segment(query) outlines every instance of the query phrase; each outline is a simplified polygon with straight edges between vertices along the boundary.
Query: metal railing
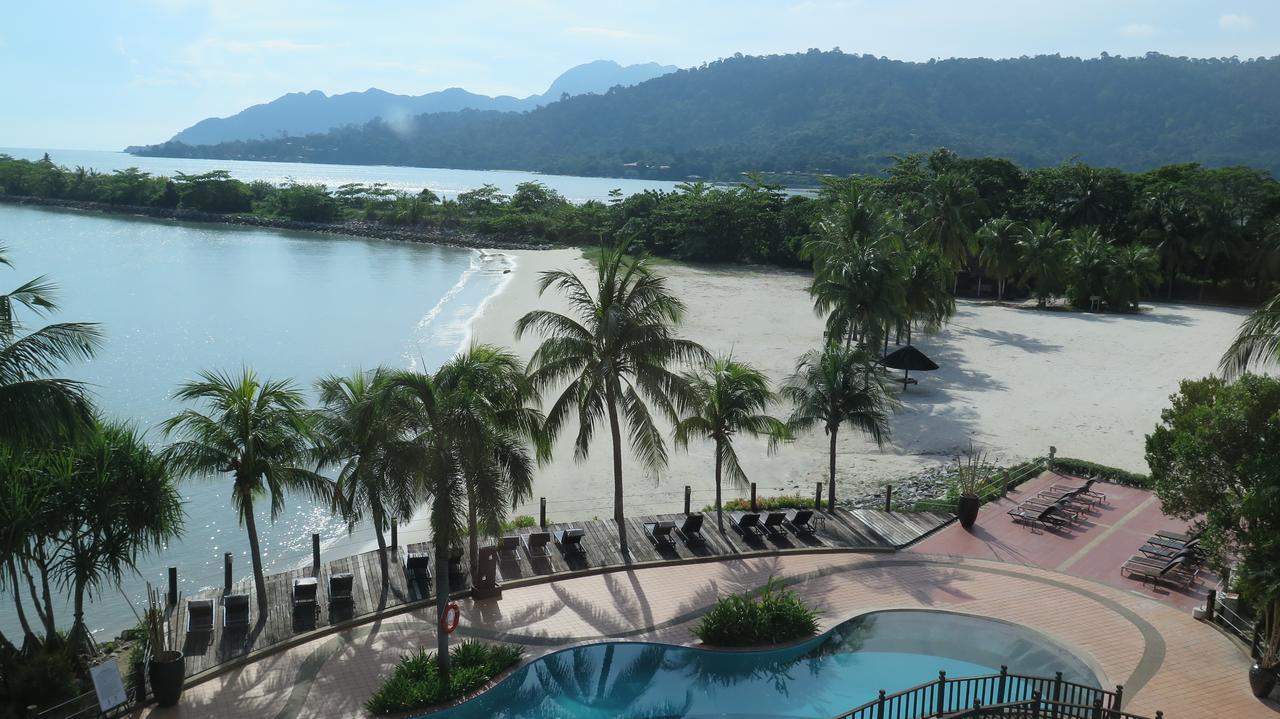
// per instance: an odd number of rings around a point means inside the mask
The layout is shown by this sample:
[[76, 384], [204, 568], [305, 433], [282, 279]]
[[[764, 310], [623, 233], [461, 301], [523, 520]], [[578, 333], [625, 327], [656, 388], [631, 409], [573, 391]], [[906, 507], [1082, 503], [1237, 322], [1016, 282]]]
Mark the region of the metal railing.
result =
[[[1025, 719], [1052, 719], [1056, 717], [1080, 717], [1084, 719], [1145, 719], [1145, 717], [1104, 707], [1100, 698], [1091, 706], [1070, 705], [1041, 699], [1038, 694], [1034, 694], [1030, 700], [984, 706], [979, 702], [969, 709], [945, 715], [942, 719], [986, 719], [1015, 717]], [[1163, 719], [1163, 712], [1157, 711], [1154, 719]]]
[[[1080, 717], [1087, 719], [1118, 719], [1131, 717], [1122, 712], [1123, 686], [1118, 686], [1112, 691], [1064, 680], [1060, 671], [1052, 678], [1013, 674], [1003, 665], [999, 674], [948, 678], [945, 672], [939, 672], [938, 679], [892, 694], [881, 690], [877, 699], [840, 715], [834, 719], [919, 719], [955, 716], [988, 716], [984, 714], [967, 715], [962, 712], [976, 711], [975, 707], [990, 707], [1020, 703], [1038, 707], [1052, 705], [1050, 712], [1039, 715], [1047, 718]], [[1109, 712], [1098, 715], [1095, 711]]]
[[[997, 471], [985, 482], [977, 486], [976, 493], [985, 503], [1005, 496], [1009, 490], [1038, 475], [1048, 467], [1045, 458], [1037, 458], [1009, 469]], [[918, 501], [914, 508], [920, 511], [956, 511], [958, 498], [937, 498]]]

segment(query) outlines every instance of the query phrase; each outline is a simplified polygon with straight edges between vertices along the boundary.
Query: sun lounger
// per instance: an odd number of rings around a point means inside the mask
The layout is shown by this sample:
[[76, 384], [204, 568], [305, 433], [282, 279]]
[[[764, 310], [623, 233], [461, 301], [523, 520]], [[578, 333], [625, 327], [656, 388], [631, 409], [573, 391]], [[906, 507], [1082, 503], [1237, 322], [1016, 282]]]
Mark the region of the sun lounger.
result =
[[1155, 533], [1155, 536], [1168, 540], [1186, 543], [1198, 538], [1199, 532], [1189, 533], [1181, 533], [1172, 531], [1160, 530]]
[[1182, 557], [1174, 558], [1166, 562], [1138, 555], [1134, 555], [1121, 566], [1121, 574], [1130, 578], [1138, 578], [1145, 584], [1148, 580], [1152, 582], [1153, 586], [1161, 580], [1180, 587], [1190, 586], [1196, 579], [1198, 574], [1198, 567], [1188, 566]]
[[680, 525], [677, 527], [676, 532], [685, 539], [686, 544], [693, 542], [705, 543], [705, 539], [701, 533], [701, 529], [704, 522], [704, 515], [700, 513], [695, 513], [686, 516]]
[[787, 516], [784, 512], [770, 512], [765, 517], [762, 526], [764, 533], [771, 535], [786, 534], [783, 524], [786, 522]]
[[1051, 501], [1043, 499], [1032, 498], [1022, 502], [1019, 506], [1030, 511], [1043, 513], [1047, 510], [1055, 510], [1054, 515], [1073, 522], [1080, 520], [1080, 512], [1073, 508], [1069, 500], [1063, 500]]
[[1178, 551], [1184, 549], [1194, 549], [1200, 546], [1200, 538], [1194, 538], [1187, 542], [1170, 539], [1162, 537], [1157, 534], [1147, 540], [1147, 545], [1173, 551]]
[[519, 536], [504, 536], [499, 539], [497, 545], [497, 552], [500, 561], [509, 562], [518, 562], [520, 557], [521, 539]]
[[807, 509], [794, 510], [787, 515], [786, 520], [786, 524], [794, 533], [806, 535], [813, 535], [815, 531], [813, 522], [814, 514], [813, 510]]
[[748, 512], [731, 518], [731, 526], [745, 537], [760, 536], [764, 536], [764, 531], [761, 527], [760, 522], [760, 516], [758, 513]]
[[354, 579], [352, 574], [344, 572], [330, 575], [328, 582], [328, 598], [330, 605], [349, 605], [354, 602], [353, 589], [353, 583]]
[[292, 604], [294, 609], [305, 608], [315, 609], [317, 602], [317, 595], [318, 583], [315, 577], [303, 577], [293, 579], [292, 594]]
[[211, 632], [214, 626], [214, 617], [215, 611], [213, 599], [204, 600], [189, 600], [187, 604], [187, 624], [186, 631], [190, 634], [202, 634]]
[[581, 541], [586, 532], [580, 528], [567, 528], [555, 532], [555, 541], [560, 546], [563, 551], [581, 553], [584, 551], [581, 546]]
[[552, 539], [550, 532], [540, 531], [521, 536], [521, 542], [530, 558], [544, 558], [550, 556], [550, 551], [548, 547]]
[[660, 546], [674, 547], [676, 543], [672, 535], [673, 531], [676, 526], [674, 522], [670, 521], [660, 521], [643, 524], [646, 533], [654, 544]]
[[1084, 487], [1079, 487], [1074, 489], [1063, 491], [1051, 489], [1039, 492], [1037, 496], [1040, 498], [1056, 501], [1066, 499], [1082, 507], [1092, 507], [1100, 501], [1086, 493]]
[[228, 594], [223, 597], [223, 627], [230, 629], [245, 628], [249, 626], [250, 606], [250, 598], [248, 594]]
[[1093, 488], [1098, 479], [1097, 477], [1089, 477], [1081, 487], [1072, 487], [1068, 485], [1051, 485], [1049, 490], [1068, 491], [1083, 488], [1083, 493], [1099, 501], [1106, 502], [1106, 494], [1096, 491]]
[[1032, 527], [1043, 526], [1047, 528], [1051, 526], [1065, 526], [1071, 523], [1070, 518], [1062, 514], [1057, 505], [1035, 508], [1026, 506], [1025, 503], [1009, 510], [1007, 514], [1012, 517], [1014, 522], [1020, 522]]

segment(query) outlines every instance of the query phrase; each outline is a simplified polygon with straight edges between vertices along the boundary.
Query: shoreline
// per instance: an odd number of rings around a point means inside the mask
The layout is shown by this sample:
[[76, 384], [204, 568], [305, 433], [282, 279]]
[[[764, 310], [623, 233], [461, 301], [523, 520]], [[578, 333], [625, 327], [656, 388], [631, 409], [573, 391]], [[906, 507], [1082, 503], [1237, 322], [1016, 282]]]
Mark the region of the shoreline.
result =
[[25, 207], [37, 207], [185, 222], [274, 229], [417, 243], [433, 244], [470, 249], [528, 250], [550, 250], [556, 246], [526, 238], [508, 238], [443, 227], [409, 227], [356, 220], [333, 223], [307, 222], [253, 215], [212, 213], [196, 210], [111, 204], [98, 202], [0, 194], [0, 202]]

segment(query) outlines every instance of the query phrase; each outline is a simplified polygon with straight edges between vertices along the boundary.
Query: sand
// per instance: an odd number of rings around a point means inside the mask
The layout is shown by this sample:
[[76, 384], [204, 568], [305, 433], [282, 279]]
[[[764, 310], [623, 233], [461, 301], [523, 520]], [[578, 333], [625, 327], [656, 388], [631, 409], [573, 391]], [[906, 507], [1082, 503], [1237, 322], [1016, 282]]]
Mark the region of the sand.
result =
[[[919, 384], [898, 392], [903, 408], [893, 419], [891, 437], [882, 448], [851, 432], [841, 434], [838, 451], [838, 495], [846, 497], [882, 491], [885, 483], [951, 461], [972, 442], [1004, 465], [1046, 453], [1052, 444], [1060, 455], [1080, 458], [1144, 472], [1144, 440], [1181, 380], [1211, 374], [1246, 310], [1182, 304], [1147, 304], [1139, 316], [1029, 310], [962, 299], [951, 323], [935, 336], [914, 336], [914, 344], [941, 365], [938, 371], [918, 374]], [[806, 275], [769, 268], [708, 267], [663, 263], [657, 267], [689, 309], [681, 333], [717, 353], [728, 353], [763, 370], [776, 384], [793, 371], [797, 357], [820, 344], [823, 324], [811, 309]], [[607, 428], [601, 428], [587, 461], [575, 462], [572, 449], [573, 423], [557, 445], [553, 462], [537, 471], [534, 498], [518, 511], [537, 515], [538, 497], [546, 497], [551, 522], [612, 515], [612, 473]], [[515, 320], [533, 307], [565, 311], [563, 303], [551, 292], [539, 299], [536, 284], [540, 271], [564, 268], [589, 275], [592, 268], [577, 249], [545, 251], [503, 251], [516, 259], [516, 270], [504, 289], [483, 306], [471, 329], [474, 340], [510, 346], [527, 359], [538, 344], [538, 337], [513, 338]], [[692, 485], [695, 508], [711, 503], [714, 495], [711, 447], [703, 442], [682, 451], [671, 448], [668, 468], [656, 475], [644, 472], [627, 454], [624, 463], [629, 514], [680, 511], [684, 485]], [[742, 437], [736, 443], [741, 463], [761, 495], [800, 493], [810, 496], [827, 473], [827, 441], [820, 429], [767, 455], [765, 442]], [[426, 540], [420, 521], [401, 531], [402, 542]], [[726, 485], [726, 496], [745, 496], [746, 488]], [[351, 548], [358, 535], [339, 544]]]

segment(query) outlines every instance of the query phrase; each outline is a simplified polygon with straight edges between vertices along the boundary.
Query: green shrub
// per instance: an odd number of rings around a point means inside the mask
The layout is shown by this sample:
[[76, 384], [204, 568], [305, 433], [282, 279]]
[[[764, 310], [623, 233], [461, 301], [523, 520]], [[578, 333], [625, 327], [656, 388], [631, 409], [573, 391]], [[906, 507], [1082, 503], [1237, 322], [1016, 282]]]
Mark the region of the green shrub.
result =
[[784, 643], [816, 634], [817, 628], [817, 613], [806, 606], [792, 591], [783, 589], [780, 580], [772, 577], [754, 600], [750, 594], [732, 595], [723, 598], [704, 615], [692, 632], [705, 644], [720, 646], [758, 646]]
[[1104, 481], [1115, 484], [1143, 488], [1152, 488], [1152, 481], [1150, 476], [1074, 458], [1061, 458], [1054, 458], [1054, 469], [1058, 471], [1084, 477], [1097, 476]]
[[[757, 510], [762, 511], [774, 511], [786, 509], [813, 508], [815, 496], [791, 495], [782, 495], [770, 497], [757, 497]], [[746, 511], [750, 509], [750, 498], [737, 498], [724, 501], [722, 507], [724, 511]], [[703, 512], [715, 512], [714, 504], [703, 507]]]
[[32, 705], [46, 708], [74, 698], [83, 688], [77, 679], [73, 659], [62, 649], [45, 647], [28, 657], [13, 655], [0, 658], [0, 706], [16, 707], [21, 709]]
[[436, 653], [424, 650], [404, 656], [392, 674], [366, 703], [366, 709], [372, 714], [402, 713], [451, 701], [481, 689], [497, 675], [519, 661], [524, 651], [520, 646], [486, 644], [473, 641], [465, 641], [450, 650], [451, 668], [448, 687], [442, 686], [436, 669]]
[[[1011, 467], [994, 471], [979, 489], [978, 495], [984, 503], [996, 500], [1004, 496], [1007, 491], [1039, 475], [1038, 467], [1043, 467], [1041, 458], [1022, 462]], [[909, 506], [894, 506], [897, 511], [933, 511], [956, 512], [960, 494], [957, 484], [951, 484], [943, 497], [919, 501]]]

